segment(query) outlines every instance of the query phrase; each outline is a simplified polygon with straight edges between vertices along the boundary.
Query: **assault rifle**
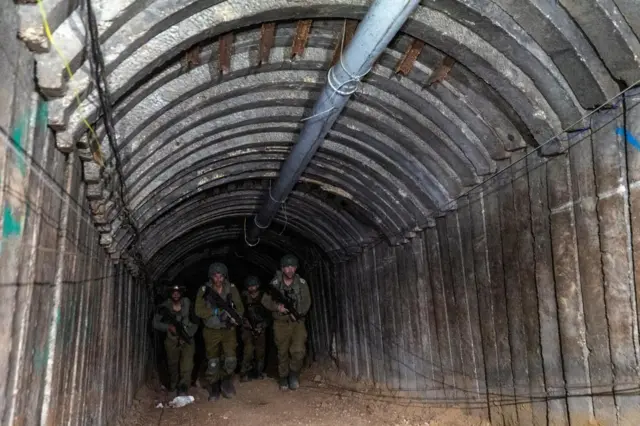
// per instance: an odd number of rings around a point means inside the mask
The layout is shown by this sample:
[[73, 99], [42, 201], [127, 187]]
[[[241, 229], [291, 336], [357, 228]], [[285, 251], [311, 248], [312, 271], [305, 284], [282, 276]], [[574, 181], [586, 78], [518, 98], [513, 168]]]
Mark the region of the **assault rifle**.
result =
[[245, 306], [245, 318], [247, 321], [250, 329], [255, 337], [259, 336], [265, 330], [263, 325], [264, 319], [260, 320], [253, 309], [249, 306]]
[[213, 307], [217, 307], [225, 311], [229, 316], [235, 323], [236, 325], [240, 326], [243, 322], [241, 317], [235, 309], [234, 307], [223, 298], [222, 298], [218, 292], [213, 290], [210, 286], [206, 286], [204, 293], [204, 299]]
[[266, 290], [276, 302], [283, 305], [290, 315], [294, 321], [298, 321], [303, 318], [303, 315], [299, 314], [295, 308], [294, 303], [290, 298], [284, 295], [276, 288], [271, 284], [266, 285]]
[[178, 335], [179, 339], [189, 344], [193, 343], [192, 342], [192, 337], [188, 335], [188, 334], [183, 324], [177, 320], [176, 316], [173, 314], [171, 312], [167, 306], [161, 306], [158, 311], [162, 316], [162, 322], [168, 323], [174, 326]]

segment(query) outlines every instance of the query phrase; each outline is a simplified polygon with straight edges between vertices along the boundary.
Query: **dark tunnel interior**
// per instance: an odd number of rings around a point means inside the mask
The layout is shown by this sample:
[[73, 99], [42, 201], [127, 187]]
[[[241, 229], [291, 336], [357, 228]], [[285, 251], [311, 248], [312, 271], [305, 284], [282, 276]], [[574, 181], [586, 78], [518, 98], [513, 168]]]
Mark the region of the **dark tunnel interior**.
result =
[[[559, 426], [637, 426], [640, 420], [640, 15], [636, 0], [0, 0], [0, 302], [0, 423], [13, 426], [171, 424], [184, 415], [199, 423], [241, 424], [362, 424], [412, 424], [405, 417], [389, 418], [373, 403], [421, 404], [414, 423]], [[286, 253], [299, 258], [298, 274], [308, 285], [312, 307], [304, 317], [304, 358], [299, 391], [285, 394], [280, 384], [274, 326], [267, 329], [268, 380], [240, 384], [235, 399], [212, 402], [198, 383], [208, 362], [204, 349], [205, 319], [198, 320], [191, 385], [194, 403], [179, 409], [155, 409], [159, 395], [168, 400], [166, 333], [153, 329], [153, 318], [171, 285], [182, 285], [193, 304], [213, 262], [223, 262], [240, 291], [250, 274], [268, 286]], [[238, 330], [237, 360], [244, 356]]]

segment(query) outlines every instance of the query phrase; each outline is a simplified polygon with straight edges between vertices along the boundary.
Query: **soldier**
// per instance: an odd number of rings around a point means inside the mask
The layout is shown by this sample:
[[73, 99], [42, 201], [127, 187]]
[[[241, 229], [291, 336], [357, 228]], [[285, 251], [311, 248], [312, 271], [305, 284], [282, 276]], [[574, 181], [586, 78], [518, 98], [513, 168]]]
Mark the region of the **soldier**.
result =
[[245, 306], [245, 315], [242, 334], [242, 338], [244, 346], [244, 353], [241, 374], [241, 382], [245, 382], [249, 380], [249, 373], [253, 368], [258, 379], [263, 379], [264, 364], [266, 345], [266, 325], [267, 313], [261, 303], [262, 294], [259, 290], [260, 284], [259, 279], [255, 276], [248, 276], [245, 281], [245, 290], [243, 293], [243, 302]]
[[[234, 309], [241, 317], [244, 309], [238, 290], [235, 285], [229, 282], [227, 266], [221, 263], [213, 263], [209, 268], [208, 275], [210, 280], [200, 288], [196, 297], [195, 308], [195, 314], [203, 320], [203, 336], [208, 366], [204, 376], [208, 383], [209, 401], [219, 400], [220, 391], [225, 398], [230, 398], [236, 393], [232, 380], [237, 364], [236, 353], [237, 344], [236, 329], [237, 323], [230, 314], [217, 304], [209, 302], [205, 296], [205, 291], [208, 287], [215, 292]], [[224, 355], [224, 369], [221, 373], [221, 349]]]
[[[297, 274], [298, 260], [294, 255], [288, 254], [281, 259], [281, 270], [277, 272], [262, 300], [262, 304], [273, 313], [274, 325], [273, 323], [274, 340], [277, 347], [278, 359], [279, 384], [281, 390], [289, 389], [294, 390], [299, 387], [299, 374], [305, 357], [307, 333], [305, 325], [305, 317], [311, 305], [311, 298], [307, 282]], [[288, 299], [294, 309], [302, 317], [294, 318], [283, 304], [283, 300], [278, 300], [281, 296]]]
[[187, 297], [182, 297], [185, 288], [177, 285], [170, 288], [171, 293], [169, 298], [159, 306], [153, 321], [153, 325], [156, 330], [167, 333], [164, 344], [166, 350], [170, 380], [169, 391], [177, 390], [177, 396], [186, 395], [191, 381], [191, 375], [193, 367], [194, 347], [193, 337], [198, 328], [197, 324], [191, 321], [191, 303]]

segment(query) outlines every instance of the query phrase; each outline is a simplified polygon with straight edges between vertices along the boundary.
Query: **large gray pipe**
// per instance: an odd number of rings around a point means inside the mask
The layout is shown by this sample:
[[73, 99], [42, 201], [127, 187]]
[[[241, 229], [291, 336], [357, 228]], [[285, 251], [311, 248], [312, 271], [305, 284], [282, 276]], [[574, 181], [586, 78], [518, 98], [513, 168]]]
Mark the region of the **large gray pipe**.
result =
[[316, 103], [310, 118], [306, 120], [297, 143], [295, 143], [289, 156], [281, 168], [278, 180], [272, 188], [265, 203], [254, 220], [247, 234], [247, 242], [254, 244], [261, 232], [269, 226], [281, 204], [289, 194], [332, 127], [351, 95], [356, 91], [358, 82], [369, 72], [374, 63], [418, 5], [421, 0], [375, 0], [357, 29], [352, 40], [344, 50], [340, 61], [329, 70], [327, 82]]

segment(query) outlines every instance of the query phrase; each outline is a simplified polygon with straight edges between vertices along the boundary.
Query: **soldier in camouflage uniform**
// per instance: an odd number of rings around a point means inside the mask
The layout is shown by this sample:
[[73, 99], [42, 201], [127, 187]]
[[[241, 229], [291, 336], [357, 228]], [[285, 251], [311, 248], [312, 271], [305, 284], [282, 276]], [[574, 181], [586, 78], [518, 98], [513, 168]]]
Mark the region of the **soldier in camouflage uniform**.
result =
[[[229, 282], [227, 266], [221, 263], [214, 263], [209, 268], [209, 281], [200, 288], [196, 297], [195, 308], [195, 314], [203, 320], [203, 336], [208, 364], [205, 374], [205, 378], [208, 382], [209, 400], [213, 401], [219, 399], [221, 391], [224, 398], [230, 398], [236, 393], [232, 380], [237, 364], [236, 353], [237, 344], [236, 331], [236, 325], [232, 318], [220, 307], [211, 305], [204, 297], [206, 287], [209, 286], [223, 298], [227, 303], [231, 302], [238, 314], [242, 317], [244, 309], [240, 295], [235, 285]], [[221, 348], [224, 355], [224, 369], [221, 365]]]
[[243, 293], [243, 301], [245, 308], [245, 312], [244, 325], [242, 333], [242, 338], [244, 346], [244, 352], [240, 381], [245, 382], [250, 379], [249, 374], [253, 368], [257, 378], [261, 379], [265, 378], [263, 373], [266, 348], [266, 322], [268, 313], [261, 304], [262, 295], [259, 289], [260, 285], [259, 279], [255, 276], [248, 276], [245, 281], [245, 290]]
[[282, 303], [276, 302], [269, 292], [265, 292], [262, 299], [262, 303], [268, 310], [272, 311], [274, 322], [273, 327], [275, 343], [277, 347], [278, 359], [279, 384], [281, 390], [289, 389], [294, 390], [299, 387], [299, 374], [305, 358], [307, 334], [304, 317], [310, 309], [311, 303], [311, 298], [307, 282], [297, 274], [298, 260], [294, 255], [288, 254], [281, 259], [281, 271], [277, 272], [270, 284], [291, 301], [295, 310], [303, 317], [295, 321]]
[[[153, 320], [153, 325], [156, 330], [167, 333], [164, 343], [167, 357], [170, 380], [169, 388], [172, 392], [176, 387], [178, 396], [186, 395], [190, 384], [193, 367], [194, 344], [192, 339], [199, 325], [191, 321], [191, 304], [189, 299], [181, 296], [185, 288], [176, 285], [170, 288], [171, 293], [169, 298], [159, 306]], [[175, 325], [169, 322], [167, 315], [172, 315], [182, 326], [187, 335], [191, 338], [191, 342], [187, 342], [181, 339]]]

